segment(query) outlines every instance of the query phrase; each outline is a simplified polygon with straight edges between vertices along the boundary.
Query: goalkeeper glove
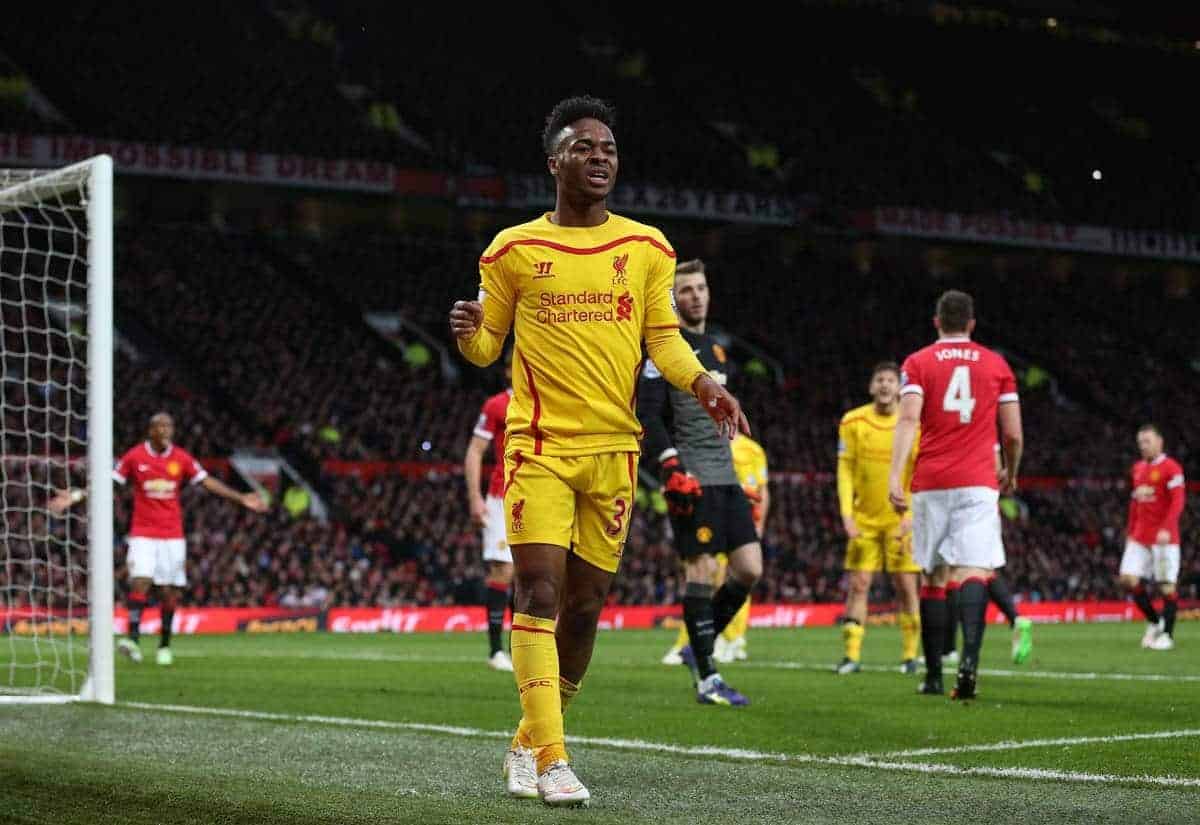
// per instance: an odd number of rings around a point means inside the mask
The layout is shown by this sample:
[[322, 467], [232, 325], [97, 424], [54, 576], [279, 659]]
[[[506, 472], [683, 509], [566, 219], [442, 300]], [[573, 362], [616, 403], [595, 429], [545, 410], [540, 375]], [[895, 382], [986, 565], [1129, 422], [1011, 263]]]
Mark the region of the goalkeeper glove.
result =
[[672, 448], [664, 452], [660, 460], [660, 475], [663, 485], [662, 492], [667, 501], [669, 514], [676, 516], [687, 516], [694, 512], [696, 500], [701, 497], [702, 491], [699, 481], [693, 476], [687, 473], [676, 450]]

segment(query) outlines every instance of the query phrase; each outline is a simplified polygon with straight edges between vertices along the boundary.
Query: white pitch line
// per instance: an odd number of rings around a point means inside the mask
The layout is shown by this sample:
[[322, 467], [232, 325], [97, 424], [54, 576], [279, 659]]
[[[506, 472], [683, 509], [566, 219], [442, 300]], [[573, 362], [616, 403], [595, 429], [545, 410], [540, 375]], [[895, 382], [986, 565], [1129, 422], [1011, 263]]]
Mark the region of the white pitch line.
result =
[[1014, 767], [1010, 768], [976, 767], [962, 767], [939, 763], [893, 762], [864, 759], [860, 761], [846, 760], [846, 764], [856, 764], [866, 768], [964, 776], [982, 776], [1002, 778], [1050, 780], [1055, 781], [1100, 784], [1130, 783], [1134, 782], [1169, 787], [1200, 787], [1200, 779], [1165, 776], [1140, 775], [1128, 776]]
[[[1020, 670], [979, 668], [978, 673], [986, 676], [1058, 680], [1099, 681], [1196, 682], [1200, 682], [1200, 675], [1168, 674], [1143, 674]], [[767, 660], [754, 662], [739, 662], [734, 668], [796, 670], [834, 673], [834, 667], [826, 664]], [[899, 673], [899, 666], [862, 665], [861, 670], [871, 672]]]
[[933, 755], [1014, 750], [1031, 748], [1109, 743], [1120, 742], [1195, 737], [1200, 736], [1200, 729], [1183, 729], [1179, 730], [1103, 736], [1088, 736], [1016, 741], [1005, 741], [987, 744], [925, 748], [890, 752], [865, 756], [870, 759], [887, 759], [904, 758]]
[[[276, 651], [261, 651], [256, 653], [234, 654], [223, 652], [199, 652], [178, 654], [188, 658], [266, 658], [407, 663], [483, 663], [483, 657], [416, 654], [392, 654], [367, 651], [349, 653], [312, 651], [298, 652]], [[1180, 683], [1200, 682], [1200, 675], [1174, 674], [1142, 674], [995, 669], [980, 668], [980, 675], [1008, 678], [1026, 678], [1075, 681], [1118, 681]], [[833, 673], [834, 666], [822, 663], [770, 660], [736, 662], [734, 669], [774, 669]], [[605, 662], [613, 666], [658, 668], [663, 666], [656, 662], [626, 659]], [[899, 673], [898, 666], [862, 665], [861, 669], [866, 672]]]
[[[691, 756], [712, 756], [760, 763], [765, 761], [951, 775], [972, 775], [1104, 784], [1137, 783], [1173, 787], [1200, 787], [1200, 779], [1148, 775], [1126, 776], [1020, 768], [961, 767], [947, 764], [886, 761], [866, 756], [823, 756], [724, 748], [709, 746], [687, 746], [641, 740], [570, 736], [568, 743], [617, 749]], [[509, 740], [512, 731], [489, 731], [477, 728], [317, 715], [300, 715], [248, 710], [137, 702], [121, 702], [120, 707], [211, 716], [297, 723], [312, 723], [345, 727], [357, 727], [437, 733], [463, 737]]]

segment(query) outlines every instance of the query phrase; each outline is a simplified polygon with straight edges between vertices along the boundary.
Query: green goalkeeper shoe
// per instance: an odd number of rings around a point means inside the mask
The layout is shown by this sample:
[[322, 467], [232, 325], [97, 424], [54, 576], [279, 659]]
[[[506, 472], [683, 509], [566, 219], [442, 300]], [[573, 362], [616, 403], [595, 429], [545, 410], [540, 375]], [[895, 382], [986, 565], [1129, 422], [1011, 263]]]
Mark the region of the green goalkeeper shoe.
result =
[[1015, 664], [1022, 664], [1029, 659], [1033, 649], [1032, 620], [1026, 617], [1018, 617], [1015, 623], [1012, 647], [1012, 659]]
[[172, 652], [169, 647], [159, 647], [156, 656], [156, 663], [161, 666], [169, 666], [173, 664], [174, 658]]

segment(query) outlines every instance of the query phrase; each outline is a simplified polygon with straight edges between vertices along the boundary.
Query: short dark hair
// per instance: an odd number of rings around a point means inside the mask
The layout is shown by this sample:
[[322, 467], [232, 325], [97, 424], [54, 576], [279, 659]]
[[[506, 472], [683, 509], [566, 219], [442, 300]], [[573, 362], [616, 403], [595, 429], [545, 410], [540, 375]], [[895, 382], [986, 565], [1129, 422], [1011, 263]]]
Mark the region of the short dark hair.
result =
[[963, 291], [950, 290], [943, 293], [938, 300], [936, 307], [936, 313], [942, 333], [957, 333], [966, 332], [969, 322], [974, 319], [974, 306], [972, 297]]
[[607, 126], [610, 130], [614, 130], [616, 121], [616, 111], [612, 105], [598, 98], [584, 95], [572, 97], [561, 100], [546, 117], [542, 138], [543, 149], [547, 157], [553, 155], [558, 149], [557, 139], [560, 132], [572, 123], [583, 118], [594, 118]]
[[871, 373], [871, 379], [882, 372], [893, 372], [899, 380], [901, 372], [900, 366], [895, 361], [882, 361], [875, 365]]
[[1153, 432], [1161, 438], [1163, 437], [1163, 433], [1157, 424], [1148, 422], [1140, 426], [1137, 431], [1138, 434], [1148, 431]]
[[675, 271], [675, 276], [694, 274], [705, 274], [705, 263], [700, 259], [691, 259], [693, 260], [684, 261], [677, 264]]

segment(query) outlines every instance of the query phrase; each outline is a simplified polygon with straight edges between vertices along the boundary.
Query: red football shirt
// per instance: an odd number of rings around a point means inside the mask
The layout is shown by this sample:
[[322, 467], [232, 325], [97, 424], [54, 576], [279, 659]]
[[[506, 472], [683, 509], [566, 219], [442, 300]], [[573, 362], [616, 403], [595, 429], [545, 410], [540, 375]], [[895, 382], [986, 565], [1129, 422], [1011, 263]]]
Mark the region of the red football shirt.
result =
[[999, 404], [1018, 401], [1015, 376], [1003, 357], [963, 336], [945, 337], [909, 356], [902, 366], [901, 395], [918, 394], [924, 398], [920, 422], [920, 440], [912, 486], [914, 492], [975, 486], [998, 487], [995, 465], [995, 445], [997, 441], [997, 411]]
[[494, 464], [488, 487], [488, 496], [502, 498], [504, 493], [504, 450], [507, 409], [512, 396], [512, 390], [508, 389], [489, 398], [482, 407], [481, 413], [474, 431], [474, 435], [493, 442], [494, 454]]
[[1179, 519], [1184, 506], [1185, 488], [1183, 469], [1175, 460], [1162, 454], [1150, 462], [1141, 460], [1134, 464], [1131, 471], [1131, 497], [1127, 533], [1129, 538], [1147, 547], [1157, 544], [1157, 531], [1166, 530], [1170, 533], [1170, 544], [1180, 544]]
[[161, 453], [155, 453], [147, 441], [128, 450], [118, 462], [113, 474], [114, 480], [123, 485], [128, 481], [133, 482], [134, 504], [130, 536], [161, 539], [176, 539], [184, 537], [182, 514], [179, 498], [184, 482], [198, 483], [207, 477], [207, 473], [188, 452], [172, 444]]

